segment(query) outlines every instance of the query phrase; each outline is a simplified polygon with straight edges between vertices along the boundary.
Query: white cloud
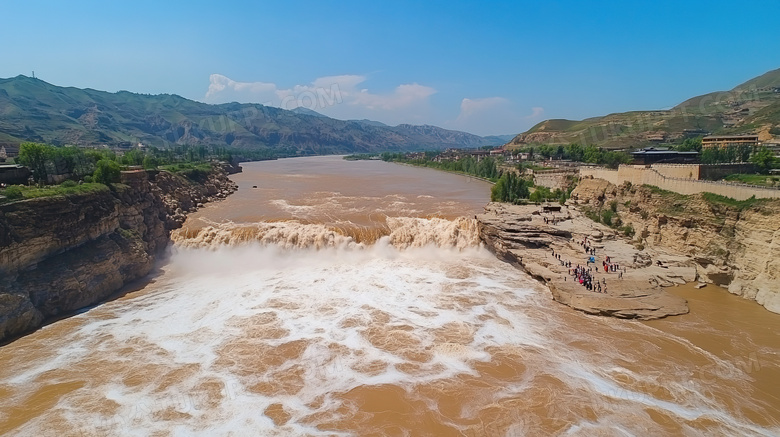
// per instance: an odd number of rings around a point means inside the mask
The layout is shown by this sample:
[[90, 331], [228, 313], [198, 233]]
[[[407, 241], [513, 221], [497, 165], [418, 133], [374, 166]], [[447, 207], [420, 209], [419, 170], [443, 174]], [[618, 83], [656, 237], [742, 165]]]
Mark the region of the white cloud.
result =
[[207, 92], [205, 96], [205, 101], [209, 103], [223, 103], [231, 101], [231, 97], [236, 99], [244, 104], [250, 100], [266, 99], [273, 96], [276, 89], [275, 84], [262, 82], [246, 83], [234, 81], [225, 76], [213, 73], [210, 77], [210, 84]]
[[540, 121], [540, 120], [544, 114], [544, 108], [542, 107], [533, 107], [532, 110], [532, 114], [523, 118], [533, 121]]
[[488, 97], [486, 98], [465, 98], [461, 100], [459, 116], [453, 121], [446, 122], [447, 127], [474, 133], [480, 135], [503, 134], [512, 134], [524, 131], [537, 120], [541, 119], [545, 109], [538, 107], [531, 108], [531, 114], [525, 116], [514, 109], [511, 101], [502, 97]]
[[401, 84], [389, 91], [381, 93], [372, 91], [365, 86], [368, 78], [362, 75], [339, 75], [316, 78], [311, 83], [282, 88], [272, 82], [239, 82], [219, 74], [212, 74], [204, 100], [209, 103], [225, 103], [229, 102], [256, 103], [288, 109], [304, 107], [337, 119], [370, 119], [393, 125], [402, 123], [421, 124], [432, 124], [482, 135], [520, 133], [542, 119], [545, 109], [535, 106], [529, 110], [520, 110], [509, 100], [503, 97], [465, 98], [461, 100], [459, 113], [455, 119], [446, 120], [442, 115], [443, 111], [440, 107], [438, 113], [431, 108], [431, 97], [438, 92], [434, 88], [416, 83]]
[[458, 121], [462, 122], [470, 118], [477, 116], [492, 108], [502, 106], [506, 107], [509, 102], [508, 100], [501, 97], [490, 97], [488, 98], [474, 99], [464, 98], [461, 103], [461, 111], [458, 117]]
[[433, 88], [415, 83], [398, 85], [392, 92], [379, 94], [359, 87], [368, 78], [358, 75], [342, 75], [317, 78], [309, 84], [294, 86], [290, 88], [279, 88], [275, 83], [261, 82], [238, 82], [219, 74], [211, 74], [210, 83], [204, 100], [209, 103], [224, 103], [234, 101], [244, 103], [256, 103], [288, 109], [299, 107], [305, 107], [335, 118], [346, 119], [356, 119], [369, 118], [390, 124], [407, 123], [423, 123], [430, 114], [429, 99], [437, 91]]

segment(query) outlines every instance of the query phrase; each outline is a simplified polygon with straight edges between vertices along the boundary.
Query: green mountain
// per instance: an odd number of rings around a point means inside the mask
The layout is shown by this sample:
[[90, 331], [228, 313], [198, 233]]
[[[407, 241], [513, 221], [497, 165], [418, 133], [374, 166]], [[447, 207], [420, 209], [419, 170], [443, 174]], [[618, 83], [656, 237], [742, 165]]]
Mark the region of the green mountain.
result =
[[336, 120], [310, 110], [289, 111], [257, 104], [241, 104], [235, 103], [212, 105], [189, 100], [176, 95], [144, 95], [124, 91], [113, 93], [88, 89], [55, 86], [40, 80], [23, 76], [0, 80], [0, 143], [15, 144], [24, 141], [36, 141], [54, 144], [93, 145], [107, 144], [114, 145], [142, 143], [149, 146], [165, 147], [178, 144], [202, 144], [254, 149], [270, 149], [290, 154], [317, 154], [371, 152], [383, 150], [413, 150], [455, 147], [459, 148], [501, 144], [501, 142], [463, 132], [448, 130], [433, 126], [416, 126], [410, 125], [388, 126], [377, 122]]
[[518, 146], [529, 144], [566, 144], [571, 143], [592, 144], [608, 148], [643, 147], [651, 144], [679, 142], [683, 137], [709, 134], [736, 134], [749, 133], [758, 134], [762, 142], [780, 134], [780, 68], [750, 80], [728, 91], [711, 93], [689, 99], [669, 110], [639, 111], [612, 114], [578, 121], [559, 119], [546, 120], [512, 139], [507, 145]]

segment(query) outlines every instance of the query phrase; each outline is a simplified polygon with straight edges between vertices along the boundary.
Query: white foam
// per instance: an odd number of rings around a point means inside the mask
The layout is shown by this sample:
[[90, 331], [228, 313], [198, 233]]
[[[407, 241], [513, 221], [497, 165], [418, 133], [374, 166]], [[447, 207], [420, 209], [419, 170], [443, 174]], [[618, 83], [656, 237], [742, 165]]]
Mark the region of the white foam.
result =
[[[339, 230], [320, 224], [304, 224], [297, 221], [285, 221], [283, 222], [263, 222], [251, 224], [221, 223], [212, 223], [198, 230], [196, 236], [188, 236], [183, 229], [173, 233], [172, 238], [178, 248], [203, 248], [218, 249], [222, 247], [254, 243], [266, 246], [276, 246], [284, 249], [335, 248], [364, 249], [364, 245], [355, 241], [351, 236], [342, 234]], [[448, 220], [436, 218], [386, 217], [386, 223], [388, 235], [378, 242], [379, 246], [390, 245], [400, 248], [432, 246], [463, 249], [479, 245], [479, 234], [476, 220], [463, 218]]]
[[[553, 375], [568, 391], [599, 407], [605, 418], [573, 425], [567, 432], [580, 435], [608, 430], [628, 414], [641, 415], [647, 407], [670, 412], [686, 422], [705, 416], [723, 422], [726, 429], [769, 435], [769, 431], [751, 425], [705, 397], [693, 386], [678, 387], [679, 400], [670, 401], [623, 388], [611, 378], [619, 374], [643, 378], [614, 362], [631, 358], [633, 352], [603, 341], [616, 331], [651, 332], [638, 325], [585, 316], [549, 302], [549, 296], [529, 276], [498, 260], [473, 241], [474, 224], [472, 220], [388, 219], [389, 234], [373, 245], [361, 245], [323, 226], [287, 222], [257, 224], [250, 238], [238, 238], [235, 224], [220, 225], [195, 237], [196, 245], [180, 239], [165, 272], [143, 292], [103, 305], [75, 317], [85, 322], [65, 334], [55, 359], [21, 366], [9, 385], [29, 384], [49, 369], [67, 369], [95, 351], [117, 360], [175, 368], [194, 363], [200, 367], [192, 374], [184, 374], [163, 390], [151, 381], [160, 375], [149, 375], [150, 383], [129, 387], [109, 371], [107, 381], [91, 383], [89, 390], [119, 404], [119, 413], [109, 417], [85, 410], [74, 400], [65, 397], [56, 408], [73, 423], [89, 423], [105, 434], [140, 435], [167, 432], [177, 435], [258, 435], [274, 431], [280, 435], [340, 435], [302, 423], [303, 418], [319, 413], [325, 422], [340, 407], [337, 395], [361, 386], [391, 384], [411, 390], [416, 386], [466, 375], [478, 376], [477, 365], [491, 361], [493, 349], [521, 357], [524, 374], [491, 388], [491, 400], [524, 397], [538, 376]], [[243, 351], [225, 351], [234, 340], [244, 340], [249, 347], [275, 347], [302, 339], [306, 346], [300, 355], [278, 365], [258, 367], [245, 376], [239, 368], [219, 363], [225, 355], [240, 364]], [[251, 390], [253, 383], [274, 381], [277, 375], [299, 365], [302, 370], [302, 389], [292, 394], [265, 395]], [[203, 408], [197, 385], [207, 377], [224, 385], [224, 397], [215, 407]], [[247, 333], [258, 327], [252, 317], [262, 313], [273, 313], [281, 338], [249, 338]], [[280, 430], [262, 412], [273, 403], [282, 403], [292, 419]], [[453, 326], [467, 327], [463, 338], [442, 340], [436, 334]], [[189, 415], [185, 420], [157, 421], [154, 414], [168, 410]], [[46, 415], [31, 421], [22, 431], [30, 435], [46, 428]], [[115, 350], [123, 344], [143, 344], [126, 357], [117, 357]], [[563, 314], [591, 327], [583, 329], [562, 323]], [[584, 352], [568, 345], [581, 341], [600, 349]], [[367, 374], [358, 370], [375, 361], [385, 366]], [[621, 432], [631, 436], [643, 425], [624, 424]], [[463, 414], [474, 418], [480, 407], [467, 404]], [[419, 360], [410, 359], [404, 346], [425, 357]], [[311, 244], [339, 240], [339, 244]], [[225, 235], [210, 240], [203, 235]], [[410, 363], [419, 369], [409, 372]]]

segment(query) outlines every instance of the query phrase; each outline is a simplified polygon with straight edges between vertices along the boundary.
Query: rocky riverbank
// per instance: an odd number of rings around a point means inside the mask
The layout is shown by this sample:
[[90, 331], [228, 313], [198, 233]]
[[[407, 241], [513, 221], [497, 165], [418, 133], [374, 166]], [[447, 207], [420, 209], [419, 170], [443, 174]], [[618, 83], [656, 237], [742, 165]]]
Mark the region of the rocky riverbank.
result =
[[[653, 319], [687, 312], [686, 302], [663, 291], [663, 287], [697, 281], [700, 288], [710, 283], [726, 288], [732, 293], [756, 302], [773, 312], [780, 313], [780, 200], [762, 199], [739, 202], [707, 194], [682, 195], [647, 186], [615, 185], [600, 179], [585, 178], [579, 182], [570, 199], [560, 212], [543, 212], [541, 207], [490, 203], [479, 218], [481, 239], [499, 256], [520, 267], [548, 285], [555, 300], [585, 312], [626, 318]], [[591, 291], [574, 282], [568, 264], [589, 267], [598, 282], [606, 281], [606, 294]], [[596, 250], [595, 263], [587, 264], [589, 257], [580, 243], [586, 240]], [[604, 272], [601, 265], [607, 255], [621, 271]], [[612, 224], [607, 226], [592, 219]]]
[[200, 184], [172, 173], [140, 170], [122, 173], [122, 182], [104, 192], [33, 199], [0, 205], [0, 342], [40, 327], [48, 319], [64, 315], [106, 299], [128, 283], [147, 275], [170, 241], [170, 231], [181, 226], [187, 214], [208, 202], [224, 198], [236, 190], [237, 186], [228, 179], [226, 169], [217, 167]]
[[[687, 301], [664, 291], [664, 287], [694, 281], [696, 277], [696, 267], [690, 259], [660, 250], [640, 250], [618, 235], [616, 231], [592, 221], [574, 208], [564, 207], [555, 212], [544, 212], [541, 207], [491, 203], [486, 206], [485, 213], [477, 216], [481, 238], [496, 255], [518, 266], [548, 286], [554, 299], [573, 308], [592, 314], [647, 320], [688, 313]], [[577, 280], [572, 271], [578, 266], [585, 268], [598, 288], [588, 289]], [[616, 271], [604, 272], [603, 263], [608, 255]], [[594, 250], [595, 254], [590, 255], [584, 246]], [[592, 255], [596, 262], [589, 262]]]
[[619, 217], [623, 226], [630, 226], [635, 233], [628, 240], [637, 248], [674, 254], [688, 258], [696, 270], [697, 280], [703, 283], [712, 283], [728, 289], [731, 293], [756, 302], [772, 312], [780, 313], [780, 199], [755, 199], [739, 202], [707, 194], [682, 195], [647, 186], [615, 185], [600, 179], [583, 179], [572, 194], [571, 204], [581, 211], [588, 211], [592, 215], [614, 207], [614, 218]]

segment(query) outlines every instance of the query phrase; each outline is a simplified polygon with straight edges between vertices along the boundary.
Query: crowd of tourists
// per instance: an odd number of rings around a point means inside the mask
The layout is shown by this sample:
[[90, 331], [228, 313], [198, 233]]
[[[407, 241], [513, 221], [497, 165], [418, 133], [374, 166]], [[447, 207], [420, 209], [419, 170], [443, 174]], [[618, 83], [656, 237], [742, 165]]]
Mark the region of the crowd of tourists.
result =
[[[607, 293], [607, 287], [606, 277], [602, 277], [600, 281], [594, 276], [599, 270], [596, 266], [596, 248], [592, 241], [586, 236], [579, 240], [572, 239], [572, 243], [578, 243], [587, 256], [585, 265], [575, 264], [563, 258], [560, 253], [556, 253], [552, 248], [552, 256], [559, 262], [562, 267], [568, 269], [568, 275], [565, 279], [566, 281], [570, 277], [575, 281], [590, 291], [600, 293]], [[610, 255], [605, 255], [602, 261], [602, 268], [605, 273], [617, 273], [618, 279], [622, 279], [625, 268], [621, 269], [620, 265], [612, 259]], [[552, 218], [546, 217], [542, 217], [545, 224], [557, 225], [562, 219], [553, 216]]]
[[[561, 266], [568, 269], [568, 276], [566, 280], [570, 277], [575, 281], [590, 291], [600, 293], [607, 293], [607, 285], [606, 278], [602, 277], [600, 282], [595, 276], [598, 270], [596, 267], [596, 248], [588, 238], [585, 237], [581, 240], [577, 241], [572, 238], [572, 242], [577, 242], [588, 257], [584, 265], [577, 264], [575, 265], [570, 261], [564, 259], [561, 254], [552, 249], [552, 256], [559, 262]], [[612, 260], [611, 256], [605, 256], [602, 262], [602, 267], [605, 273], [617, 273], [619, 279], [622, 279], [624, 270], [621, 270], [620, 265]]]

